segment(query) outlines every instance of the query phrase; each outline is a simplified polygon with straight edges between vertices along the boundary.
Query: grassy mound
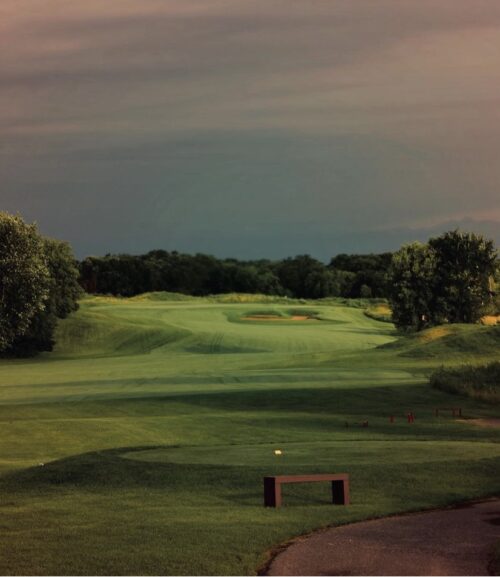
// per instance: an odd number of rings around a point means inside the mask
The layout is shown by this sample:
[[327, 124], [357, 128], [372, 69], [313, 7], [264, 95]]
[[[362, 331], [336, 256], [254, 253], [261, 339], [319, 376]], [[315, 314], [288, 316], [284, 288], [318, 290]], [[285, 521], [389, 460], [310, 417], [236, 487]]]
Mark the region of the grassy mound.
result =
[[460, 394], [475, 398], [492, 403], [500, 403], [500, 362], [495, 362], [481, 366], [462, 366], [451, 369], [442, 368], [431, 375], [430, 381], [432, 387], [452, 393]]
[[500, 327], [494, 326], [452, 324], [435, 327], [416, 333], [404, 336], [395, 341], [381, 346], [398, 351], [398, 355], [406, 357], [424, 357], [445, 358], [463, 356], [473, 358], [477, 356], [497, 355], [500, 348]]

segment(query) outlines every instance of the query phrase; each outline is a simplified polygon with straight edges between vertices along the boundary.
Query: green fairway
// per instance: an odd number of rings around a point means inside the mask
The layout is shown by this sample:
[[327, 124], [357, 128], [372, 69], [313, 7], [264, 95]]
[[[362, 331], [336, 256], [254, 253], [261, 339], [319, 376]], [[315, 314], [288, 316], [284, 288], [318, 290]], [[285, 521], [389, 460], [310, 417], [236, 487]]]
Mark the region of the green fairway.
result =
[[[129, 299], [87, 298], [78, 312], [59, 325], [56, 351], [31, 360], [0, 360], [0, 419], [2, 426], [0, 461], [1, 528], [0, 565], [1, 574], [254, 574], [265, 561], [267, 552], [287, 539], [320, 527], [405, 511], [441, 506], [465, 499], [500, 494], [500, 429], [481, 427], [448, 416], [434, 417], [434, 407], [461, 406], [465, 418], [500, 416], [496, 406], [430, 388], [427, 375], [437, 367], [500, 359], [500, 327], [456, 325], [431, 329], [416, 336], [399, 338], [391, 324], [365, 315], [363, 308], [332, 301], [305, 302], [257, 297], [182, 298], [157, 294]], [[271, 473], [346, 472], [351, 476], [351, 506], [337, 507], [330, 505], [328, 483], [285, 486], [283, 508], [275, 510], [262, 507], [262, 477]], [[411, 425], [405, 416], [410, 410], [417, 416]]]

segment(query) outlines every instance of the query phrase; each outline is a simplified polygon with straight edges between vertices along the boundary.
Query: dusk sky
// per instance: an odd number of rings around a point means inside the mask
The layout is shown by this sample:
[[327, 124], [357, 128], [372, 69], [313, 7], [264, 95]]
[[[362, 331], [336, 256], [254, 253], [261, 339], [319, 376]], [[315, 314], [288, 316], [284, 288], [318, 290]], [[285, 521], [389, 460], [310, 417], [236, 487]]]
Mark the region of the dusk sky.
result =
[[113, 252], [141, 253], [155, 248], [246, 258], [278, 258], [308, 253], [325, 261], [338, 252], [379, 252], [456, 227], [481, 232], [500, 242], [500, 2], [496, 0], [38, 0], [0, 0], [0, 208], [37, 222], [43, 234], [70, 241], [78, 257]]

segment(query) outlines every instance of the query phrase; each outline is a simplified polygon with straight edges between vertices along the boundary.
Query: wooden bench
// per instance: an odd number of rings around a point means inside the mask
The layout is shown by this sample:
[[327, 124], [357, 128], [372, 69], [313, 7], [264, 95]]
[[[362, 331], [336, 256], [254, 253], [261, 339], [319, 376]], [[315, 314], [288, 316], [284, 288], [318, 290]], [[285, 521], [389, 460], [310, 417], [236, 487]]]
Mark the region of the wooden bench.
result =
[[323, 482], [328, 481], [332, 483], [332, 500], [333, 504], [342, 505], [349, 505], [349, 475], [344, 473], [339, 474], [321, 474], [299, 475], [268, 476], [264, 478], [264, 506], [269, 507], [280, 507], [282, 502], [281, 489], [281, 484], [294, 483]]
[[435, 411], [435, 416], [439, 418], [439, 412], [442, 411], [449, 411], [451, 412], [453, 417], [459, 416], [460, 417], [462, 416], [462, 412], [460, 407], [442, 407], [440, 408], [436, 408]]

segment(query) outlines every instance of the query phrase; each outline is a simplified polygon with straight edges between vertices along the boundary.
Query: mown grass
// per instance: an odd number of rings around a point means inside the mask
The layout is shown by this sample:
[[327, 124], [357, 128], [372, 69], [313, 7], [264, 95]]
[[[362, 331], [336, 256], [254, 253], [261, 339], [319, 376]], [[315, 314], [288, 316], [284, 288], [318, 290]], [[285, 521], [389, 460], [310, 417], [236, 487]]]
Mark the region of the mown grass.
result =
[[[441, 505], [499, 493], [500, 431], [434, 416], [434, 407], [450, 405], [448, 393], [428, 387], [428, 375], [442, 364], [455, 366], [468, 356], [485, 362], [499, 357], [489, 327], [454, 327], [451, 333], [399, 339], [392, 325], [365, 317], [362, 307], [346, 307], [341, 304], [273, 302], [213, 302], [209, 299], [181, 300], [150, 296], [139, 299], [84, 299], [80, 312], [60, 324], [57, 351], [34, 360], [0, 361], [0, 482], [1, 508], [0, 572], [4, 574], [252, 574], [265, 562], [267, 551], [289, 538], [323, 526]], [[282, 510], [265, 510], [262, 505], [262, 477], [266, 474], [345, 471], [351, 474], [352, 506], [330, 506], [328, 484], [286, 486]], [[240, 319], [257, 310], [265, 314], [317, 314], [321, 322], [248, 322]], [[486, 417], [496, 414], [494, 406], [466, 397], [461, 404], [465, 416]], [[404, 416], [409, 409], [417, 415], [410, 426]]]
[[432, 374], [430, 378], [431, 386], [445, 391], [475, 398], [488, 402], [496, 404], [500, 404], [500, 362], [496, 361], [482, 366], [476, 366], [466, 365], [454, 368], [441, 368]]

